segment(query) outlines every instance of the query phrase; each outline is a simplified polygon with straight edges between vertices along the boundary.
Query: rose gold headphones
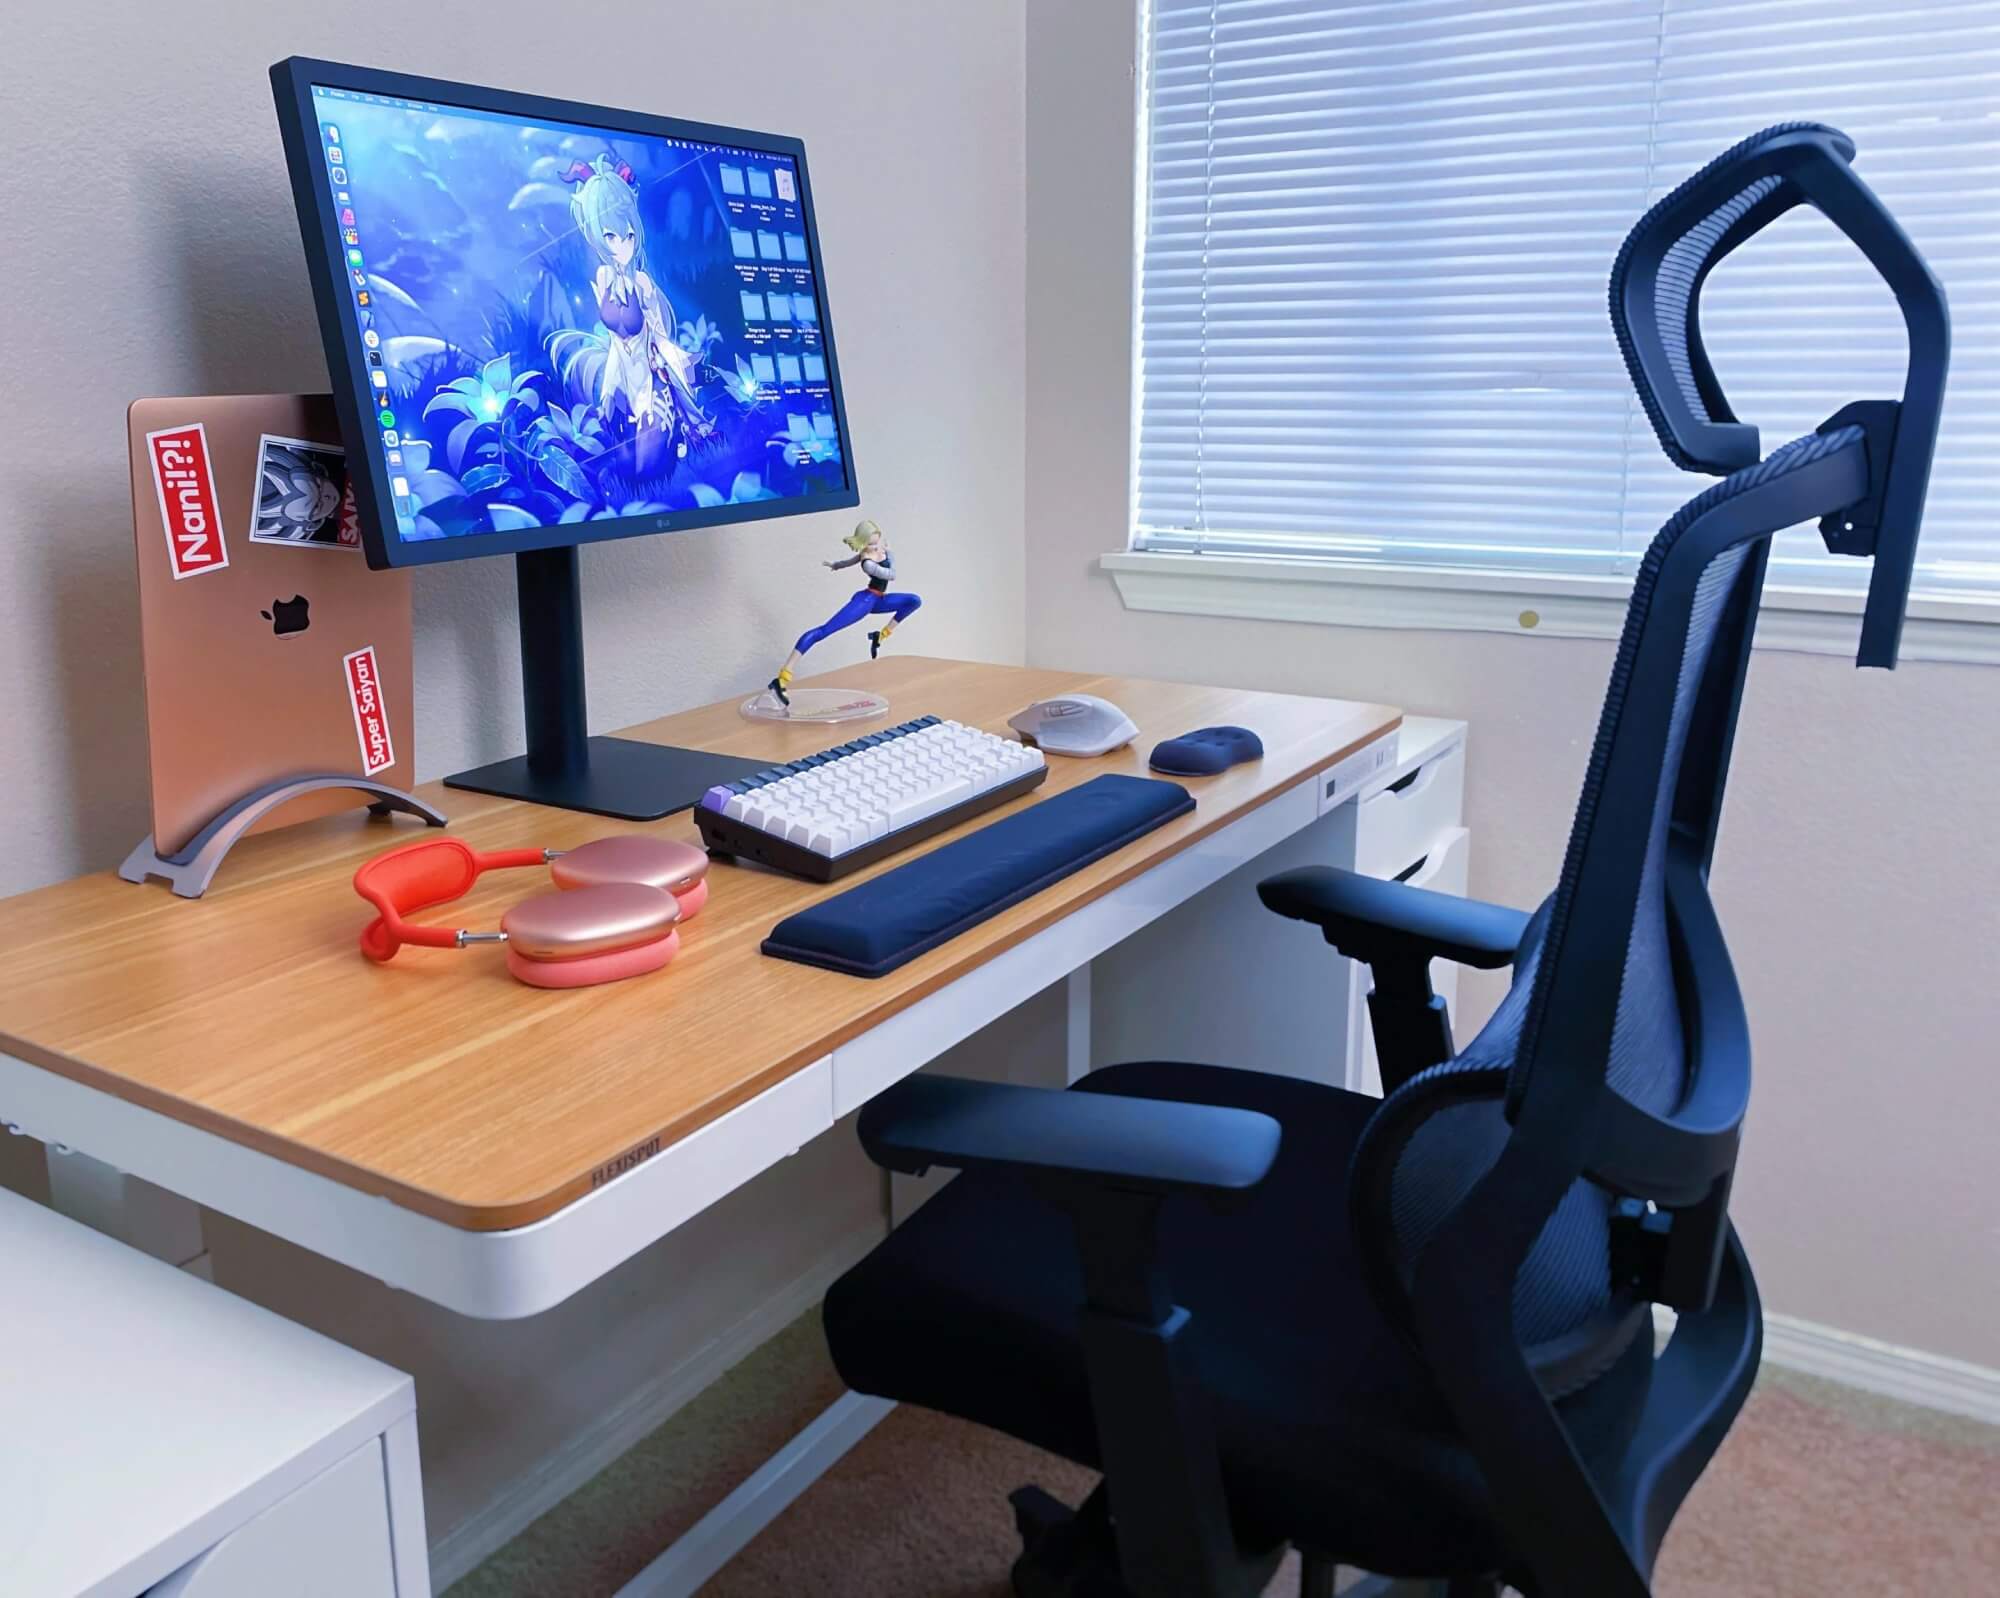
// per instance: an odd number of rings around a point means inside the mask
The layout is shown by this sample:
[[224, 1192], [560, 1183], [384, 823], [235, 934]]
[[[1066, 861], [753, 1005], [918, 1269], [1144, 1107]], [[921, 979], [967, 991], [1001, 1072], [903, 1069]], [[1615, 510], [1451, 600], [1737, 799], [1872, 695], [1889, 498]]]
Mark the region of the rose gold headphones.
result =
[[[523, 983], [546, 988], [579, 987], [618, 980], [659, 969], [679, 952], [677, 925], [697, 914], [708, 898], [708, 856], [694, 844], [637, 835], [601, 838], [570, 851], [523, 849], [480, 853], [453, 836], [418, 840], [377, 855], [355, 873], [354, 888], [379, 911], [359, 935], [362, 952], [373, 961], [387, 962], [406, 944], [452, 948], [491, 942], [505, 943], [508, 970]], [[535, 866], [547, 863], [557, 892], [525, 899], [505, 911], [496, 932], [411, 923], [405, 916], [461, 898], [486, 870]]]

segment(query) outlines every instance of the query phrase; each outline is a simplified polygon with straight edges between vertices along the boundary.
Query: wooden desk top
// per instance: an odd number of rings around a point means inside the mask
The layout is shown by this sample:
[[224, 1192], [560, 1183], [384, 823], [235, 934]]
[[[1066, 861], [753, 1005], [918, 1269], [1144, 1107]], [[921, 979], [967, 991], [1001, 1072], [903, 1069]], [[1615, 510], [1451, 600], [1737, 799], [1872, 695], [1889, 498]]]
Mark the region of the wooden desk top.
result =
[[[1210, 778], [1185, 779], [1198, 808], [881, 979], [859, 979], [762, 956], [758, 945], [779, 919], [872, 873], [821, 886], [730, 863], [713, 868], [711, 904], [683, 933], [681, 956], [660, 975], [570, 993], [531, 989], [508, 977], [498, 949], [407, 950], [386, 967], [365, 960], [355, 942], [369, 912], [349, 883], [362, 861], [422, 829], [368, 822], [360, 810], [243, 840], [198, 902], [101, 873], [0, 901], [0, 1050], [469, 1230], [508, 1229], [542, 1218], [590, 1191], [593, 1172], [653, 1139], [672, 1143], [988, 959], [1398, 725], [1400, 713], [1381, 705], [895, 656], [812, 680], [886, 693], [893, 721], [930, 713], [1004, 732], [1007, 717], [1038, 698], [1089, 691], [1121, 705], [1141, 728], [1135, 744], [1099, 760], [1052, 759], [1047, 784], [992, 818], [1108, 771], [1139, 773], [1154, 742], [1206, 724], [1238, 723], [1260, 732], [1266, 757]], [[427, 785], [420, 790], [476, 848], [571, 847], [609, 832], [644, 830], [695, 840], [687, 812], [644, 827]], [[786, 761], [842, 741], [871, 724], [787, 726], [741, 719], [734, 699], [630, 728], [625, 736]], [[489, 927], [508, 903], [547, 886], [531, 872], [498, 872], [439, 920]], [[962, 834], [955, 828], [871, 869], [880, 872]]]

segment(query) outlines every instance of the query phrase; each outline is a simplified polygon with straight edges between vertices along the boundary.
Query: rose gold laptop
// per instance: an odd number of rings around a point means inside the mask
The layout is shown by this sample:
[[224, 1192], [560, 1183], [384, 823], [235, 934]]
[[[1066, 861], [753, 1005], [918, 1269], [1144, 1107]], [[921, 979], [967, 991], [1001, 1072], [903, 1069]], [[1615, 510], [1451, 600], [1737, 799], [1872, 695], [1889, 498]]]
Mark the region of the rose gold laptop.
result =
[[[406, 790], [412, 780], [411, 600], [407, 572], [372, 572], [365, 565], [331, 396], [251, 395], [140, 399], [128, 415], [155, 846], [162, 856], [177, 851], [223, 808], [255, 789], [286, 778], [321, 773], [356, 774]], [[287, 824], [367, 802], [361, 793], [331, 789], [285, 804], [251, 830]]]

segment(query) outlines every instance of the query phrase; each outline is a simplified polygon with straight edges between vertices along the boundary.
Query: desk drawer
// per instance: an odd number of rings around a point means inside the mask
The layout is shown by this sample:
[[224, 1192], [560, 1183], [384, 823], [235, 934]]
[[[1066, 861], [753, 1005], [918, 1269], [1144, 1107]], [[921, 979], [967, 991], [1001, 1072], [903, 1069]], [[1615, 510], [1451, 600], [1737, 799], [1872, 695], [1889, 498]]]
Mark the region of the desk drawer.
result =
[[381, 1440], [372, 1438], [360, 1448], [241, 1527], [151, 1590], [144, 1598], [314, 1598], [397, 1598]]
[[1356, 812], [1355, 870], [1365, 875], [1385, 878], [1397, 876], [1435, 846], [1444, 834], [1461, 823], [1465, 757], [1463, 745], [1445, 752], [1391, 786], [1360, 800]]
[[[1349, 1058], [1354, 1064], [1354, 1073], [1348, 1085], [1352, 1090], [1379, 1098], [1382, 1092], [1379, 1061], [1366, 1000], [1372, 986], [1368, 969], [1356, 962], [1350, 966], [1351, 993]], [[1414, 886], [1461, 897], [1467, 892], [1469, 872], [1469, 834], [1463, 827], [1452, 827], [1433, 838], [1417, 869], [1406, 880]], [[1459, 966], [1440, 958], [1431, 962], [1430, 971], [1433, 991], [1444, 999], [1448, 1016], [1456, 1019]], [[1469, 1037], [1458, 1037], [1461, 1046]]]

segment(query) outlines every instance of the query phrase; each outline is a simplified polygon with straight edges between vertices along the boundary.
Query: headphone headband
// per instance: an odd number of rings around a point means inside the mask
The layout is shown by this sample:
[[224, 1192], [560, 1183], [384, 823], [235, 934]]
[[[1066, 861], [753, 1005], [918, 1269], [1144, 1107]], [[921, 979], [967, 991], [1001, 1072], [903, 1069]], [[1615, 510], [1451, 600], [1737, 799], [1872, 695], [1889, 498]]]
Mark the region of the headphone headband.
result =
[[485, 871], [541, 865], [549, 858], [546, 850], [524, 849], [478, 852], [460, 839], [448, 836], [417, 840], [377, 856], [361, 866], [354, 876], [355, 891], [378, 909], [377, 917], [364, 928], [359, 939], [363, 953], [377, 962], [390, 960], [405, 943], [429, 947], [462, 947], [468, 939], [495, 936], [470, 933], [467, 929], [410, 923], [405, 916], [463, 897]]

